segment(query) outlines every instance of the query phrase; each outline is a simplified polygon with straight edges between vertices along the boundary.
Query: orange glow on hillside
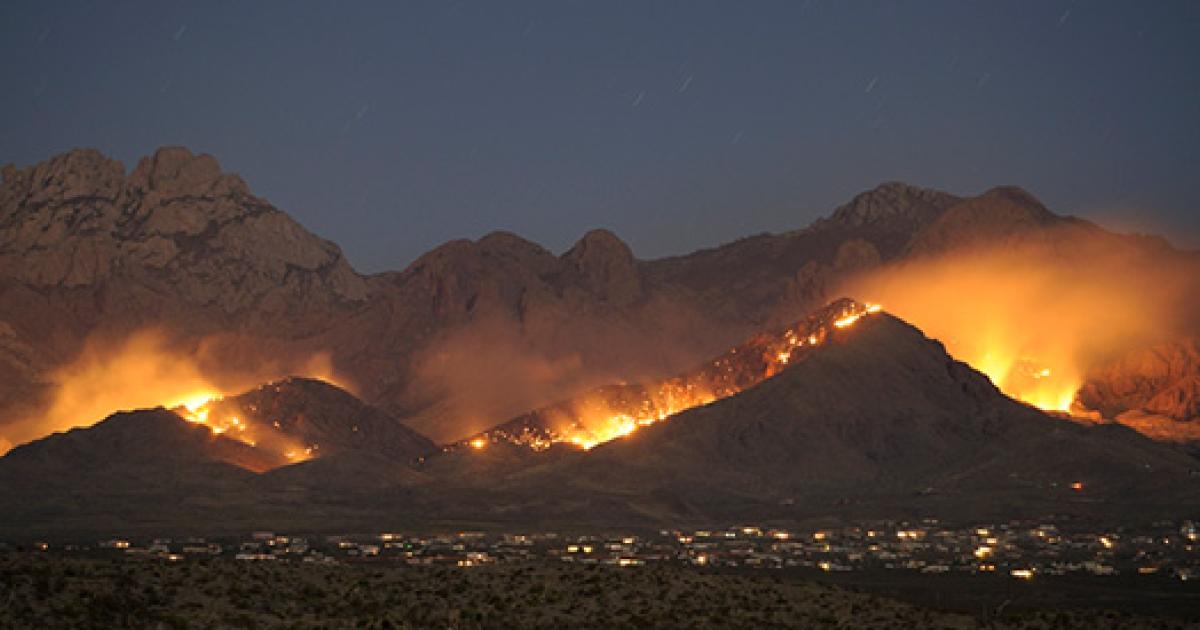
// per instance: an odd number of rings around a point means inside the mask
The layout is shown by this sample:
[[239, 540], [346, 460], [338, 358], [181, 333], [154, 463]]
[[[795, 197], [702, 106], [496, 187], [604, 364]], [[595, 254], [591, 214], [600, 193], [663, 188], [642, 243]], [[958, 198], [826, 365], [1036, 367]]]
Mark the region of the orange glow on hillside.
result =
[[1065, 260], [1045, 245], [929, 258], [870, 272], [840, 288], [844, 292], [882, 301], [892, 313], [944, 343], [950, 354], [988, 376], [1005, 394], [1046, 410], [1083, 412], [1074, 402], [1089, 367], [1106, 356], [1158, 337], [1170, 330], [1178, 309], [1170, 306], [1179, 294], [1179, 280], [1159, 269], [1138, 268], [1136, 258], [1088, 250]]
[[223, 404], [225, 398], [214, 392], [204, 392], [191, 395], [175, 404], [164, 405], [186, 421], [206, 426], [215, 435], [220, 435], [264, 451], [264, 456], [273, 456], [281, 463], [298, 463], [315, 457], [319, 446], [315, 444], [304, 445], [280, 431], [280, 422], [253, 421], [238, 414], [235, 407]]
[[759, 383], [786, 368], [799, 354], [825, 342], [833, 331], [851, 327], [864, 317], [882, 310], [879, 305], [865, 305], [844, 299], [832, 305], [823, 317], [801, 321], [782, 331], [760, 335], [688, 374], [648, 384], [610, 386], [596, 390], [581, 398], [537, 411], [511, 423], [451, 446], [449, 451], [463, 444], [477, 450], [489, 442], [504, 441], [540, 451], [562, 442], [586, 450], [609, 441], [630, 436], [642, 428], [659, 422], [675, 414], [731, 396]]
[[344, 387], [334, 375], [328, 354], [319, 353], [293, 363], [280, 362], [256, 365], [253, 369], [224, 368], [205, 364], [193, 353], [173, 347], [165, 335], [155, 329], [135, 333], [118, 344], [90, 342], [76, 359], [53, 373], [52, 397], [43, 411], [21, 421], [9, 437], [12, 441], [32, 439], [56, 431], [91, 425], [118, 411], [158, 407], [172, 409], [189, 421], [207, 425], [215, 433], [233, 436], [248, 444], [255, 442], [241, 418], [210, 416], [213, 404], [226, 395], [232, 395], [287, 376], [301, 376], [323, 380]]

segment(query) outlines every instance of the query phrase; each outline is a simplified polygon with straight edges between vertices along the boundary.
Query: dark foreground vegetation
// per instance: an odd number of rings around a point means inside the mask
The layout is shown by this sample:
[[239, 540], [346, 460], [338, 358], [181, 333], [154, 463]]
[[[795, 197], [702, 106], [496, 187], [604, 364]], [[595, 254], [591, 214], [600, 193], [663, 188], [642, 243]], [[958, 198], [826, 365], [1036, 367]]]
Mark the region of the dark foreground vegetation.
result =
[[315, 563], [236, 561], [224, 558], [176, 562], [119, 558], [75, 558], [35, 553], [0, 554], [0, 627], [145, 627], [168, 628], [207, 627], [271, 628], [340, 627], [387, 628], [580, 627], [686, 627], [1059, 628], [1185, 627], [1185, 621], [1099, 610], [1016, 613], [993, 619], [908, 604], [831, 585], [774, 576], [721, 574], [671, 566], [632, 567], [584, 566], [545, 562], [475, 567], [432, 566], [412, 567], [365, 562], [341, 566]]

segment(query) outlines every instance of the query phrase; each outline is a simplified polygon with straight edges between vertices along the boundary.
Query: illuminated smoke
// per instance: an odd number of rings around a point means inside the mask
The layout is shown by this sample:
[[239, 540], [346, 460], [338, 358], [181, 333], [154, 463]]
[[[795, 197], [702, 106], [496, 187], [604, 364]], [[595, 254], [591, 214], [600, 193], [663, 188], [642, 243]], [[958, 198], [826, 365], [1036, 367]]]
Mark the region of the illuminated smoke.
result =
[[3, 440], [13, 444], [76, 427], [89, 426], [118, 411], [162, 406], [168, 408], [184, 407], [199, 410], [209, 400], [240, 392], [286, 376], [306, 376], [344, 385], [335, 377], [328, 353], [316, 353], [293, 360], [280, 359], [242, 364], [220, 364], [206, 348], [207, 343], [177, 344], [161, 329], [145, 329], [115, 342], [98, 338], [89, 339], [75, 360], [53, 372], [51, 393], [42, 410], [10, 426]]
[[1034, 243], [928, 257], [879, 269], [849, 282], [841, 291], [885, 304], [889, 311], [943, 342], [951, 354], [984, 373], [1006, 394], [1047, 410], [1072, 411], [1077, 392], [1089, 368], [1121, 351], [1187, 332], [1198, 280], [1196, 265], [1187, 259], [1113, 243], [1111, 238], [1080, 241], [1080, 232], [1065, 231]]

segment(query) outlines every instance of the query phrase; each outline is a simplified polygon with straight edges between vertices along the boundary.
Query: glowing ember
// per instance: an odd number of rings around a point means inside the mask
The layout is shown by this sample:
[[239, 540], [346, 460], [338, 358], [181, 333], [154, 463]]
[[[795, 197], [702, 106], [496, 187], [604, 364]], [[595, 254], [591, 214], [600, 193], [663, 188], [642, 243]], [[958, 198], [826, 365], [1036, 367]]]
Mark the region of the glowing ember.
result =
[[223, 426], [217, 426], [208, 424], [209, 408], [212, 401], [221, 399], [218, 393], [210, 391], [190, 394], [181, 399], [168, 403], [163, 406], [176, 412], [181, 417], [190, 422], [207, 425], [215, 433], [222, 433], [227, 429]]
[[839, 328], [844, 328], [849, 326], [855, 323], [861, 316], [861, 314], [851, 314], [839, 319], [834, 322], [834, 325]]
[[208, 391], [190, 394], [166, 406], [186, 421], [206, 426], [213, 434], [236, 440], [248, 446], [258, 448], [261, 442], [266, 450], [284, 458], [291, 463], [298, 463], [312, 458], [319, 447], [315, 445], [302, 447], [286, 436], [279, 433], [282, 428], [278, 421], [269, 423], [268, 433], [261, 433], [267, 423], [260, 424], [241, 417], [232, 406], [223, 404], [224, 398], [216, 392]]

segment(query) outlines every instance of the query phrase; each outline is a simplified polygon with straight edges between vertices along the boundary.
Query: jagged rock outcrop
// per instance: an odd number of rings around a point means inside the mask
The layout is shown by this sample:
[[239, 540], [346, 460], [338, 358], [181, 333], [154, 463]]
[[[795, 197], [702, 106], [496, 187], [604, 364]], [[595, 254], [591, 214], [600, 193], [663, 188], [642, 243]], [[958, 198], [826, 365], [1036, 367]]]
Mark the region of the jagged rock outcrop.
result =
[[631, 304], [642, 296], [642, 286], [640, 273], [630, 248], [614, 234], [607, 230], [591, 230], [561, 257], [571, 270], [579, 275], [583, 286], [605, 301], [619, 305]]
[[237, 313], [272, 301], [293, 305], [363, 300], [367, 284], [351, 268], [335, 245], [311, 235], [291, 218], [251, 194], [240, 177], [222, 173], [214, 158], [172, 146], [142, 160], [127, 179], [122, 165], [92, 150], [76, 150], [24, 169], [7, 168], [0, 193], [0, 270], [32, 286], [62, 289], [128, 283], [171, 294], [185, 303]]
[[[193, 347], [203, 346], [208, 364], [301, 363], [312, 354], [329, 353], [335, 371], [354, 384], [364, 399], [439, 439], [454, 439], [507, 416], [610, 381], [674, 374], [762, 329], [789, 322], [828, 300], [852, 277], [913, 255], [980, 243], [1002, 244], [1006, 238], [1042, 240], [1064, 251], [1062, 258], [1087, 259], [1072, 243], [1085, 241], [1151, 258], [1172, 251], [1162, 241], [1113, 235], [1083, 221], [1055, 216], [1022, 190], [1002, 187], [971, 199], [893, 182], [868, 190], [809, 227], [787, 233], [758, 235], [684, 256], [644, 262], [610, 231], [592, 230], [561, 256], [508, 232], [495, 232], [475, 241], [452, 241], [422, 256], [403, 271], [364, 278], [355, 273], [334, 245], [312, 234], [252, 192], [238, 176], [222, 172], [215, 159], [174, 146], [142, 159], [131, 173], [94, 150], [75, 150], [27, 168], [4, 167], [0, 200], [0, 421], [36, 410], [53, 387], [52, 371], [71, 361], [92, 335], [116, 341], [146, 327], [160, 327]], [[469, 410], [446, 401], [477, 398]], [[1064, 239], [1062, 229], [1087, 238]], [[468, 416], [474, 426], [454, 428]]]
[[917, 187], [898, 182], [886, 182], [870, 190], [855, 196], [851, 201], [836, 209], [829, 218], [817, 222], [814, 227], [838, 226], [844, 228], [854, 228], [866, 226], [888, 225], [900, 231], [911, 231], [935, 220], [949, 207], [958, 202], [959, 198], [937, 190]]
[[919, 232], [906, 248], [911, 254], [925, 255], [980, 246], [995, 247], [1045, 233], [1041, 230], [1069, 221], [1052, 213], [1033, 196], [1018, 187], [1005, 186], [991, 189], [979, 196], [956, 203]]
[[1166, 417], [1179, 422], [1200, 423], [1200, 339], [1187, 339], [1136, 350], [1107, 365], [1092, 369], [1078, 395], [1079, 400], [1085, 407], [1098, 411], [1107, 418], [1114, 418], [1128, 411], [1134, 411]]
[[[386, 384], [375, 372], [364, 378], [352, 374], [368, 399], [390, 401], [392, 411], [407, 418], [419, 431], [443, 440], [459, 438], [469, 423], [487, 423], [490, 413], [516, 413], [528, 407], [531, 395], [560, 397], [612, 378], [614, 374], [669, 373], [695, 361], [698, 351], [691, 340], [707, 338], [717, 329], [691, 297], [664, 286], [648, 290], [641, 278], [641, 267], [628, 246], [608, 231], [592, 231], [561, 257], [510, 233], [496, 232], [475, 241], [460, 240], [445, 244], [418, 259], [404, 271], [375, 278], [378, 299], [351, 320], [353, 329], [374, 329], [371, 346], [355, 349], [355, 365], [386, 365]], [[395, 378], [397, 348], [412, 348], [406, 378]], [[342, 349], [353, 347], [353, 342], [337, 344]]]
[[558, 259], [540, 246], [507, 232], [494, 232], [475, 242], [464, 240], [451, 241], [422, 256], [400, 274], [390, 274], [389, 282], [393, 288], [411, 298], [413, 307], [427, 310], [424, 315], [432, 315], [448, 323], [459, 324], [479, 316], [517, 316], [523, 299], [530, 293], [544, 293], [552, 290], [548, 280], [559, 268]]

